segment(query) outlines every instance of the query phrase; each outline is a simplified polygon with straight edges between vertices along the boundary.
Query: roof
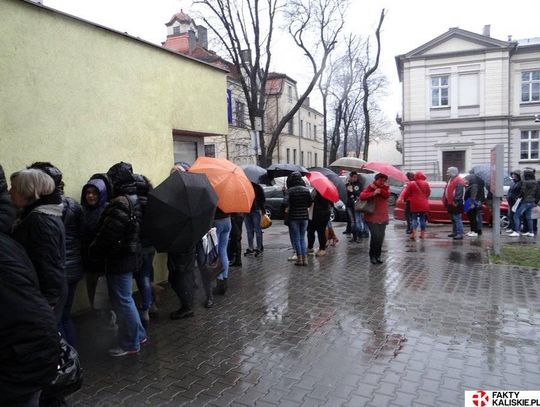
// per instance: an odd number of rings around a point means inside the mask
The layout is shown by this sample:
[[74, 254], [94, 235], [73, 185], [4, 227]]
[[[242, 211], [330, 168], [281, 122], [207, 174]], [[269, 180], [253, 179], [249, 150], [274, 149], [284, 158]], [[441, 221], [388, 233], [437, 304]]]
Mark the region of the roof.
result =
[[[505, 49], [512, 50], [516, 48], [517, 42], [502, 41], [494, 38], [458, 28], [459, 27], [453, 27], [446, 32], [418, 47], [404, 54], [395, 57], [400, 82], [402, 79], [401, 73], [403, 61], [412, 59], [432, 57], [432, 55], [439, 56], [445, 55], [445, 53], [438, 54], [434, 54], [427, 56], [423, 54], [443, 43], [451, 38], [459, 38], [483, 46], [486, 51], [493, 50], [498, 50]], [[478, 52], [478, 50], [470, 51], [471, 52]], [[456, 54], [455, 52], [446, 54]]]
[[171, 25], [176, 21], [190, 23], [192, 20], [190, 16], [184, 13], [182, 9], [181, 10], [180, 12], [173, 15], [169, 22], [165, 23], [166, 26], [170, 26]]
[[[227, 73], [227, 70], [187, 55], [181, 54], [160, 46], [153, 43], [117, 30], [104, 26], [82, 18], [61, 11], [30, 0], [22, 0], [22, 2], [40, 9], [80, 22], [84, 24], [91, 25], [99, 29], [105, 30], [117, 35], [133, 40], [161, 51], [176, 55], [177, 56], [209, 67]], [[17, 2], [21, 2], [21, 0], [17, 0]]]
[[518, 46], [519, 46], [540, 45], [540, 37], [535, 37], [531, 38], [521, 39], [517, 40]]

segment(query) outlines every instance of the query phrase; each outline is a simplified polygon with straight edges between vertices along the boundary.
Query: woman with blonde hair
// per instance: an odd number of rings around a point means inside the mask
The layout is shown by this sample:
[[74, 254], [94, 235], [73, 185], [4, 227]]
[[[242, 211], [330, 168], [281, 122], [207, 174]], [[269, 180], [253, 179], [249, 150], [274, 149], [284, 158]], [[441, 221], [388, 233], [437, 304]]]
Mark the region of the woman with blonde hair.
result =
[[21, 210], [13, 228], [13, 236], [25, 249], [35, 269], [39, 282], [40, 290], [54, 311], [57, 322], [60, 322], [67, 293], [67, 282], [64, 271], [65, 261], [65, 231], [62, 219], [63, 207], [60, 195], [54, 194], [55, 188], [55, 182], [48, 174], [38, 169], [26, 169], [12, 174], [10, 178], [11, 182], [10, 192], [12, 204]]

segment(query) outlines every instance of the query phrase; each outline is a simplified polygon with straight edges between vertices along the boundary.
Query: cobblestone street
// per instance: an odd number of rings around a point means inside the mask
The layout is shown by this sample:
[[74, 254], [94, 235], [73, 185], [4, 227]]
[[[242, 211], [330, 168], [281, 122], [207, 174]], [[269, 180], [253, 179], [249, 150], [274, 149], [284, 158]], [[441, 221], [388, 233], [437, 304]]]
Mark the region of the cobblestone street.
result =
[[371, 265], [367, 256], [368, 240], [348, 244], [341, 223], [335, 228], [341, 242], [325, 258], [309, 258], [309, 267], [297, 267], [286, 259], [290, 256], [288, 230], [278, 220], [265, 234], [265, 249], [263, 257], [243, 257], [243, 268], [232, 268], [228, 295], [216, 298], [216, 305], [210, 311], [202, 307], [203, 293], [199, 288], [194, 319], [170, 321], [167, 314], [178, 307], [171, 289], [165, 292], [158, 319], [151, 321], [148, 343], [137, 356], [112, 359], [105, 352], [113, 340], [112, 333], [99, 326], [93, 316], [86, 314], [77, 318], [79, 348], [85, 372], [84, 387], [68, 400], [75, 406], [229, 406], [413, 406], [463, 406], [464, 391], [479, 389], [540, 390], [540, 278], [535, 270], [489, 265], [486, 253], [491, 229], [483, 237], [456, 241], [447, 238], [450, 226], [432, 226], [425, 241], [407, 241], [403, 225], [391, 223], [387, 229], [382, 265]]

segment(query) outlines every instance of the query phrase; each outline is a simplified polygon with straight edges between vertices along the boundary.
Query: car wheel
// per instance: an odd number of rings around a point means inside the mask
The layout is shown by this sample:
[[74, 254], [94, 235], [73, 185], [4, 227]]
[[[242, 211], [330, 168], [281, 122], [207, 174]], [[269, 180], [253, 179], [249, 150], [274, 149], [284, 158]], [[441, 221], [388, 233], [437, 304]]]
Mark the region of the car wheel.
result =
[[272, 212], [270, 208], [268, 207], [266, 207], [264, 211], [265, 212], [265, 216], [266, 215], [270, 218], [272, 218]]
[[510, 223], [508, 217], [505, 215], [501, 215], [500, 218], [500, 225], [501, 229], [506, 229], [509, 225]]
[[393, 206], [394, 206], [397, 200], [397, 195], [395, 194], [390, 194], [390, 195], [388, 199], [388, 205]]
[[336, 213], [334, 208], [331, 208], [330, 213], [330, 221], [332, 222], [334, 221], [336, 217]]

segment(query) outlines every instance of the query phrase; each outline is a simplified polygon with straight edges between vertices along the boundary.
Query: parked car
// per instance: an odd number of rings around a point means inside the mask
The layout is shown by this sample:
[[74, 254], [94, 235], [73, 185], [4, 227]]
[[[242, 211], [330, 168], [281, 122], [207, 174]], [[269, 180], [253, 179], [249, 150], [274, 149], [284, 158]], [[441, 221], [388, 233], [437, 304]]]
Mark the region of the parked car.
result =
[[[266, 185], [262, 185], [265, 196], [265, 212], [271, 219], [284, 219], [284, 208], [283, 201], [284, 197], [283, 190], [284, 182], [280, 178], [276, 178], [276, 184], [270, 186]], [[345, 204], [340, 200], [334, 204], [331, 213], [331, 221], [347, 221], [347, 216]], [[310, 191], [313, 190], [309, 185]]]
[[[451, 220], [446, 208], [443, 204], [442, 199], [446, 183], [442, 182], [429, 182], [431, 190], [431, 194], [429, 198], [429, 211], [427, 214], [428, 222], [433, 223], [451, 223]], [[400, 194], [394, 212], [394, 219], [405, 221], [405, 204]], [[491, 225], [492, 221], [492, 216], [491, 207], [484, 203], [482, 207], [482, 213], [483, 223]], [[507, 216], [508, 210], [508, 204], [506, 200], [503, 200], [501, 204], [501, 226], [504, 227], [508, 226], [508, 220]], [[463, 220], [468, 223], [467, 215], [464, 212], [463, 216]]]

